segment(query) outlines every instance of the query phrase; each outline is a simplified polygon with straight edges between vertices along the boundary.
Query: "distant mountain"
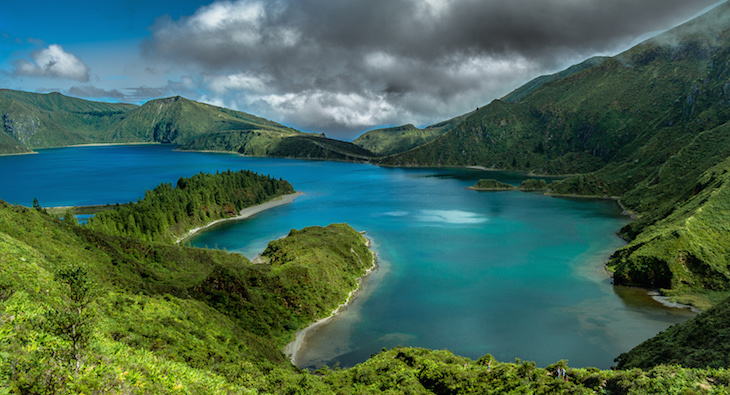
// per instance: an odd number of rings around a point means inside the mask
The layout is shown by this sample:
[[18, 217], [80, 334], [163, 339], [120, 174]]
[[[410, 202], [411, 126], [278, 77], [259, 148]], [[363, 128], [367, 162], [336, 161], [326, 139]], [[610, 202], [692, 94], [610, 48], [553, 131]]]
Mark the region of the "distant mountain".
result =
[[708, 291], [730, 292], [729, 254], [730, 234], [724, 224], [730, 222], [730, 210], [724, 209], [725, 162], [730, 156], [730, 46], [730, 4], [724, 3], [706, 14], [643, 43], [615, 57], [594, 59], [547, 78], [538, 79], [504, 98], [479, 109], [447, 132], [419, 147], [382, 159], [381, 164], [395, 166], [461, 166], [474, 165], [500, 169], [513, 169], [545, 174], [575, 174], [551, 185], [552, 193], [620, 197], [625, 207], [639, 214], [639, 218], [621, 231], [630, 243], [615, 254], [609, 266], [615, 273], [616, 283], [666, 289], [666, 294], [683, 295], [685, 301], [707, 306]]
[[185, 144], [201, 136], [214, 132], [250, 130], [260, 130], [282, 132], [290, 135], [301, 133], [274, 122], [245, 113], [197, 102], [177, 96], [169, 98], [152, 100], [130, 112], [118, 123], [112, 126], [105, 138], [110, 141], [130, 142], [145, 141], [168, 143]]
[[0, 89], [0, 114], [3, 128], [0, 139], [0, 154], [28, 152], [36, 148], [41, 148], [98, 142], [110, 126], [122, 119], [122, 115], [138, 107], [133, 105], [94, 102], [68, 97], [58, 93], [40, 94]]
[[352, 142], [354, 144], [370, 151], [377, 156], [383, 156], [401, 153], [424, 144], [450, 130], [470, 114], [466, 114], [422, 129], [420, 129], [411, 124], [400, 126], [369, 131], [360, 136]]
[[0, 133], [0, 154], [29, 153], [32, 149], [93, 143], [117, 143], [150, 142], [179, 144], [183, 150], [204, 150], [237, 152], [248, 155], [324, 159], [353, 161], [358, 160], [369, 160], [374, 154], [350, 143], [329, 139], [317, 134], [308, 134], [250, 114], [197, 102], [180, 97], [153, 100], [141, 105], [102, 103], [68, 97], [58, 93], [40, 94], [0, 89], [0, 113], [3, 121], [4, 133]]

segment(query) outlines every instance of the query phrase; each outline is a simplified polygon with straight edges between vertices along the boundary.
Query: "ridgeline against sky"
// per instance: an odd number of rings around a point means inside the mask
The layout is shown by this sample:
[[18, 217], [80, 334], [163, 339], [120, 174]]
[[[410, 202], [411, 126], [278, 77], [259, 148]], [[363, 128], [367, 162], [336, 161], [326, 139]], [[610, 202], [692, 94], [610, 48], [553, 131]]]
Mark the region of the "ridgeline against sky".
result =
[[251, 0], [203, 2], [190, 0], [150, 2], [129, 0], [111, 3], [84, 1], [57, 2], [39, 1], [32, 8], [21, 2], [3, 2], [0, 7], [0, 87], [35, 92], [57, 91], [84, 99], [140, 103], [151, 99], [176, 95], [261, 115], [301, 130], [323, 132], [346, 140], [377, 126], [410, 123], [423, 126], [464, 113], [504, 95], [538, 75], [550, 73], [594, 55], [613, 55], [639, 40], [683, 22], [715, 4], [716, 0], [681, 1], [677, 0], [615, 1], [521, 0], [506, 2], [467, 0], [356, 0], [345, 2], [314, 0], [255, 1]]

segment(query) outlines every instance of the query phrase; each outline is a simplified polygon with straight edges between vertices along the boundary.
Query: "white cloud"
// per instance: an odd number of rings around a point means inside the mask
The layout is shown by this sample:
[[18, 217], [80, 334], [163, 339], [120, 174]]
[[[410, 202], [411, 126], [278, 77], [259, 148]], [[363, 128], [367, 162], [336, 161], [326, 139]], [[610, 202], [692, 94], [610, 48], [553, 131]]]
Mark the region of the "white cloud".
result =
[[265, 93], [267, 90], [268, 83], [272, 78], [265, 76], [258, 76], [247, 73], [236, 73], [236, 74], [217, 76], [210, 76], [205, 79], [205, 81], [213, 92], [220, 94], [230, 90], [243, 90], [255, 93]]
[[308, 90], [303, 92], [267, 95], [259, 97], [254, 106], [267, 107], [266, 113], [272, 112], [284, 117], [285, 121], [299, 124], [307, 128], [317, 127], [322, 128], [331, 128], [337, 126], [344, 128], [353, 129], [387, 122], [395, 118], [398, 113], [395, 107], [387, 101], [385, 95], [374, 94], [370, 92], [349, 92], [343, 93], [318, 90]]
[[34, 76], [39, 76], [55, 78], [65, 78], [88, 83], [90, 70], [81, 60], [72, 54], [63, 50], [61, 46], [54, 43], [48, 47], [34, 52], [30, 55], [34, 62], [31, 62], [23, 59], [16, 61], [14, 73], [19, 75]]

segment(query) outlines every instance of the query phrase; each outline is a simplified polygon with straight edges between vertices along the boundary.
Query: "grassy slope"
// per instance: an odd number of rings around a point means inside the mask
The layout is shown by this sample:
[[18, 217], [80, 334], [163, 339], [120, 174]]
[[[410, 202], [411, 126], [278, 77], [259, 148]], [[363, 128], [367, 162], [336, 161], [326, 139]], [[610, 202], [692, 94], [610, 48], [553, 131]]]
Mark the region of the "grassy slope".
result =
[[531, 93], [546, 83], [561, 79], [599, 64], [609, 58], [605, 57], [597, 56], [588, 59], [580, 64], [574, 65], [563, 71], [554, 74], [541, 76], [532, 80], [500, 99], [501, 101], [511, 103], [517, 103], [521, 101]]
[[229, 131], [204, 135], [181, 147], [182, 150], [217, 151], [237, 152], [244, 155], [312, 159], [336, 160], [341, 161], [368, 161], [374, 156], [372, 152], [351, 143], [327, 138], [321, 135], [296, 132], [256, 130], [248, 131]]
[[[173, 392], [178, 387], [203, 393], [229, 388], [239, 391], [276, 385], [267, 374], [279, 375], [284, 380], [307, 381], [311, 378], [299, 378], [280, 351], [297, 328], [326, 315], [342, 301], [371, 262], [372, 258], [362, 236], [344, 224], [292, 232], [292, 238], [278, 241], [269, 248], [270, 264], [254, 265], [238, 254], [142, 242], [132, 239], [115, 237], [68, 224], [36, 211], [3, 203], [0, 207], [0, 310], [0, 383], [10, 380], [15, 385], [53, 384], [52, 377], [62, 377], [56, 385], [82, 391], [89, 388], [102, 391]], [[84, 350], [83, 370], [73, 373], [60, 356], [70, 344], [49, 327], [51, 311], [63, 311], [68, 290], [53, 275], [68, 266], [83, 266], [95, 285], [96, 298], [91, 305], [92, 336]], [[306, 256], [297, 253], [303, 249], [308, 250]]]

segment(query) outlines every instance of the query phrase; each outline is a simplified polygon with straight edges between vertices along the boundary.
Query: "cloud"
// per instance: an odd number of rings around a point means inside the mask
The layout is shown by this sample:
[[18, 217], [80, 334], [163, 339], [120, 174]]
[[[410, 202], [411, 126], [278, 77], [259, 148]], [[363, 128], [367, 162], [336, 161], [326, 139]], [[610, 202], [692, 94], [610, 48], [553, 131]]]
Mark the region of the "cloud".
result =
[[169, 63], [191, 65], [205, 70], [209, 101], [237, 103], [241, 109], [255, 109], [265, 116], [310, 128], [341, 129], [348, 132], [381, 124], [396, 123], [428, 124], [462, 114], [503, 95], [532, 78], [578, 62], [597, 53], [613, 54], [641, 34], [671, 27], [711, 4], [716, 0], [611, 0], [513, 0], [509, 2], [478, 0], [352, 0], [345, 2], [322, 0], [239, 0], [215, 2], [199, 9], [192, 15], [175, 20], [168, 17], [159, 19], [151, 28], [152, 34], [143, 45], [143, 54]]
[[35, 51], [30, 55], [33, 62], [24, 59], [20, 59], [15, 62], [15, 67], [14, 74], [19, 75], [70, 79], [83, 82], [89, 82], [90, 70], [81, 60], [72, 54], [65, 51], [60, 45], [52, 44], [49, 47]]
[[126, 95], [116, 89], [107, 90], [89, 85], [83, 86], [74, 86], [68, 89], [67, 93], [72, 96], [87, 98], [104, 99], [126, 100]]

